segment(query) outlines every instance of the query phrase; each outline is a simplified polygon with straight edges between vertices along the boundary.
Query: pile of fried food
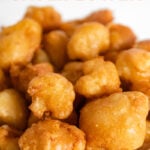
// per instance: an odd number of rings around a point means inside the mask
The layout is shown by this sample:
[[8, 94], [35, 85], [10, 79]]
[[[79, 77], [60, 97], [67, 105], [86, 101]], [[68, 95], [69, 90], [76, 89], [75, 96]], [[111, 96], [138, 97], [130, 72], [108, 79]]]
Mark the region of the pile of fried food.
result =
[[124, 25], [113, 22], [113, 16], [111, 10], [99, 10], [92, 13], [83, 19], [68, 21], [62, 21], [61, 16], [53, 7], [36, 7], [31, 6], [27, 10], [22, 20], [15, 24], [8, 27], [2, 27], [0, 34], [0, 126], [0, 150], [137, 150], [148, 150], [150, 147], [150, 122], [149, 111], [150, 89], [150, 40], [137, 41], [135, 34], [130, 28]]

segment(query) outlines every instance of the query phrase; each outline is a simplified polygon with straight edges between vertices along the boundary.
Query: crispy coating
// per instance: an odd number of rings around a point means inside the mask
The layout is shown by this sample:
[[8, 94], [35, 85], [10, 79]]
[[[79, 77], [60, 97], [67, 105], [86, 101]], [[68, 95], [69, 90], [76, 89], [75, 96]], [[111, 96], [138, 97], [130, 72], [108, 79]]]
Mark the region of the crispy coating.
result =
[[79, 27], [78, 28], [71, 37], [68, 43], [68, 55], [70, 59], [75, 59], [88, 60], [93, 58], [99, 55], [99, 53], [103, 52], [107, 50], [109, 46], [109, 32], [107, 28], [103, 25], [99, 23], [93, 22], [89, 22], [91, 23], [86, 23], [82, 25]]
[[138, 82], [148, 82], [149, 84], [150, 78], [150, 52], [141, 49], [133, 48], [128, 50], [127, 50], [120, 53], [117, 59], [116, 64], [117, 69], [120, 76], [123, 80], [131, 82], [132, 84], [136, 84]]
[[38, 23], [33, 20], [29, 19], [25, 19], [12, 26], [4, 28], [1, 33], [0, 40], [0, 57], [0, 67], [4, 69], [8, 69], [12, 63], [13, 64], [16, 63], [21, 64], [25, 64], [31, 60], [36, 49], [37, 47], [38, 49], [41, 39], [41, 29]]
[[79, 94], [83, 95], [88, 98], [98, 97], [101, 96], [113, 93], [117, 91], [120, 91], [120, 83], [119, 76], [117, 72], [117, 70], [115, 66], [112, 62], [102, 60], [104, 59], [100, 57], [84, 62], [83, 67], [84, 76], [80, 77], [77, 81], [75, 85], [75, 89]]
[[145, 49], [144, 50], [150, 51], [150, 40], [142, 40], [144, 41], [140, 41], [134, 44], [136, 45], [132, 46], [135, 48]]
[[83, 62], [79, 62], [75, 61], [77, 62], [73, 61], [75, 62], [70, 62], [65, 65], [63, 69], [61, 74], [64, 76], [70, 81], [74, 84], [75, 84], [78, 79], [83, 75]]
[[87, 104], [82, 108], [80, 118], [80, 128], [85, 132], [87, 140], [87, 150], [98, 150], [102, 149], [115, 150], [130, 150], [139, 148], [143, 143], [145, 137], [146, 125], [146, 117], [148, 113], [149, 108], [148, 105], [148, 98], [143, 93], [139, 92], [126, 92], [122, 93], [116, 93], [104, 98], [98, 99]]
[[108, 24], [108, 23], [113, 21], [113, 16], [112, 11], [107, 9], [102, 9], [104, 10], [99, 10], [92, 13], [83, 20], [86, 22], [92, 22], [92, 21], [101, 23], [105, 25]]
[[146, 122], [146, 132], [145, 141], [150, 141], [150, 121], [148, 119]]
[[26, 90], [27, 92], [29, 82], [35, 77], [41, 75], [43, 75], [47, 73], [53, 72], [53, 66], [51, 64], [47, 63], [40, 63], [35, 65], [29, 64], [22, 68], [22, 67], [14, 65], [12, 66], [10, 71], [11, 77], [12, 82], [15, 88], [22, 92], [26, 93]]
[[46, 62], [48, 62], [46, 63], [50, 62], [50, 60], [48, 56], [44, 50], [40, 49], [38, 49], [35, 53], [33, 59], [32, 58], [32, 63], [35, 64]]
[[107, 26], [109, 27], [108, 28], [110, 33], [110, 48], [108, 49], [113, 50], [122, 50], [131, 48], [135, 42], [136, 38], [136, 37], [133, 31], [128, 27], [124, 25], [118, 24], [111, 24]]
[[136, 42], [136, 36], [132, 29], [125, 25], [113, 23], [113, 13], [108, 9], [98, 10], [83, 18], [63, 22], [60, 13], [50, 6], [29, 6], [23, 19], [15, 24], [8, 27], [1, 27], [0, 30], [0, 150], [136, 150], [150, 150], [150, 114], [149, 110], [150, 106], [150, 40], [145, 40]]
[[67, 52], [67, 48], [68, 38], [65, 32], [60, 30], [54, 30], [56, 31], [52, 31], [47, 34], [44, 39], [44, 46], [47, 53], [50, 59], [50, 60], [54, 66], [58, 69], [61, 69], [68, 60]]
[[48, 112], [50, 116], [55, 117], [53, 118], [63, 119], [67, 118], [71, 113], [73, 109], [73, 102], [75, 98], [75, 95], [73, 87], [71, 83], [65, 78], [62, 75], [54, 73], [50, 73], [48, 74], [42, 75], [34, 78], [29, 84], [28, 92], [31, 97], [32, 97], [32, 103], [29, 108], [33, 113], [33, 114], [39, 118], [41, 118], [44, 114], [44, 113]]
[[[64, 119], [56, 119], [59, 120], [63, 122], [67, 123], [71, 125], [78, 125], [78, 117], [76, 111], [73, 109], [72, 113], [66, 118]], [[45, 112], [44, 115], [41, 120], [51, 119], [55, 119], [56, 118], [51, 117], [49, 114], [49, 112]], [[40, 120], [40, 119], [33, 115], [34, 116], [30, 116], [33, 117], [31, 119], [31, 123], [34, 123]]]
[[33, 19], [39, 23], [43, 29], [44, 31], [51, 30], [56, 28], [60, 25], [61, 21], [61, 16], [53, 7], [45, 6], [47, 7], [42, 7], [30, 6], [30, 8], [29, 6], [25, 15], [25, 18], [29, 18]]
[[19, 132], [14, 129], [13, 129], [6, 125], [2, 125], [4, 126], [0, 126], [0, 150], [20, 150], [19, 148], [18, 141], [20, 134]]
[[148, 119], [146, 122], [146, 134], [144, 142], [142, 146], [143, 147], [141, 147], [137, 150], [149, 150], [150, 146], [150, 122]]
[[45, 120], [32, 125], [31, 127], [26, 130], [19, 140], [19, 145], [21, 150], [59, 150], [57, 149], [64, 150], [85, 150], [85, 137], [84, 133], [81, 130], [76, 127], [60, 121], [56, 120]]
[[28, 113], [26, 104], [24, 99], [23, 98], [16, 90], [12, 89], [7, 89], [5, 90], [0, 92], [0, 125], [7, 124], [14, 127], [18, 129], [24, 129], [26, 127], [27, 117]]

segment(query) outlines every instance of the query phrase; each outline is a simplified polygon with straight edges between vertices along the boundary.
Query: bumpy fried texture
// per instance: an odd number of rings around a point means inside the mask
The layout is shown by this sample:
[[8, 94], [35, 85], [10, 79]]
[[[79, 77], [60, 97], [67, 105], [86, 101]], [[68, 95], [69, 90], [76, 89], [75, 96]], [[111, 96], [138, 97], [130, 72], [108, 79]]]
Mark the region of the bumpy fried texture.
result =
[[143, 147], [141, 147], [137, 150], [148, 150], [150, 147], [150, 121], [147, 120], [146, 123], [146, 133], [145, 140], [142, 146]]
[[99, 10], [92, 13], [87, 17], [83, 20], [86, 22], [92, 22], [92, 21], [101, 23], [105, 25], [108, 24], [108, 23], [113, 21], [113, 18], [112, 11], [108, 10], [109, 9], [105, 9], [103, 10]]
[[27, 107], [23, 98], [16, 90], [12, 89], [7, 89], [1, 92], [0, 93], [0, 125], [7, 124], [14, 127], [18, 129], [24, 129], [26, 127], [27, 117]]
[[9, 126], [5, 125], [4, 125], [0, 127], [0, 150], [20, 150], [18, 143], [18, 139], [20, 135], [20, 134], [19, 132], [15, 130], [10, 128]]
[[44, 50], [40, 49], [38, 49], [35, 53], [33, 59], [32, 58], [32, 63], [35, 64], [46, 62], [50, 62], [50, 60], [48, 56]]
[[84, 62], [83, 67], [84, 76], [80, 77], [77, 81], [75, 85], [75, 90], [80, 94], [88, 98], [98, 97], [104, 95], [110, 94], [120, 90], [119, 85], [120, 87], [120, 82], [116, 67], [115, 66], [112, 62], [102, 60], [104, 59], [100, 57], [99, 57], [88, 61]]
[[11, 77], [12, 82], [15, 88], [22, 92], [26, 93], [26, 90], [27, 92], [29, 82], [35, 77], [41, 75], [43, 75], [47, 73], [53, 72], [53, 66], [51, 64], [47, 63], [40, 63], [35, 65], [29, 64], [22, 68], [19, 67], [21, 66], [16, 66], [14, 65], [12, 66], [10, 71]]
[[[142, 49], [133, 48], [128, 50], [127, 50], [120, 53], [117, 59], [116, 64], [117, 69], [120, 76], [123, 81], [123, 82], [127, 82], [131, 83], [131, 87], [128, 87], [135, 90], [136, 90], [140, 89], [145, 88], [145, 89], [150, 87], [149, 85], [150, 83], [150, 52], [147, 51]], [[142, 84], [142, 88], [141, 86]], [[142, 89], [141, 91], [143, 91]]]
[[[77, 114], [75, 110], [73, 110], [71, 114], [65, 119], [56, 119], [59, 120], [72, 125], [77, 125], [78, 123], [78, 118]], [[43, 118], [40, 120], [50, 119], [54, 119], [56, 118], [51, 117], [49, 113], [50, 112], [45, 112]], [[31, 123], [35, 123], [35, 122], [39, 121], [40, 119], [34, 116], [31, 116], [34, 118], [31, 118]]]
[[148, 113], [149, 108], [148, 105], [148, 98], [143, 93], [139, 92], [126, 92], [122, 93], [117, 93], [113, 94], [108, 97], [100, 99], [98, 99], [89, 103], [82, 108], [80, 118], [80, 128], [85, 132], [87, 140], [87, 150], [98, 150], [102, 149], [115, 150], [130, 150], [139, 148], [143, 143], [144, 142], [146, 127], [146, 117]]
[[19, 145], [21, 150], [54, 150], [58, 149], [65, 150], [85, 150], [85, 138], [84, 134], [81, 130], [74, 126], [61, 122], [57, 120], [45, 120], [32, 125], [30, 129], [29, 127], [24, 133], [19, 140]]
[[54, 73], [50, 73], [48, 74], [42, 75], [34, 78], [29, 84], [28, 92], [31, 97], [32, 97], [32, 103], [29, 108], [33, 113], [33, 114], [39, 118], [41, 118], [44, 114], [48, 112], [50, 116], [55, 117], [53, 118], [63, 119], [67, 118], [71, 113], [73, 109], [73, 102], [75, 98], [75, 95], [73, 87], [71, 83], [65, 78], [61, 75]]
[[61, 15], [52, 7], [40, 7], [30, 6], [27, 10], [26, 15], [25, 13], [25, 18], [29, 18], [33, 19], [39, 23], [42, 27], [44, 31], [51, 30], [56, 28], [60, 25], [61, 21]]
[[0, 67], [4, 69], [8, 69], [10, 66], [10, 65], [15, 63], [20, 64], [25, 64], [31, 60], [35, 51], [39, 46], [41, 39], [41, 28], [38, 23], [33, 20], [29, 19], [25, 19], [12, 26], [4, 28], [0, 34], [0, 63]]
[[78, 79], [83, 75], [83, 62], [79, 62], [75, 61], [77, 62], [70, 62], [65, 65], [63, 69], [61, 74], [64, 76], [70, 81], [74, 84], [75, 84]]
[[109, 46], [109, 32], [107, 28], [103, 25], [99, 23], [93, 22], [89, 22], [91, 23], [86, 23], [80, 26], [74, 33], [71, 37], [68, 43], [68, 55], [70, 59], [77, 59], [84, 60], [88, 60], [95, 57], [99, 55], [99, 53], [103, 52], [107, 50]]
[[149, 51], [150, 51], [150, 40], [142, 40], [144, 41], [140, 41], [136, 43], [135, 44], [133, 47], [143, 49]]
[[107, 27], [109, 28], [110, 36], [110, 48], [108, 48], [112, 51], [113, 50], [117, 51], [115, 50], [122, 50], [127, 49], [132, 47], [135, 42], [136, 38], [136, 37], [132, 30], [128, 27], [124, 25], [118, 24], [111, 24]]
[[50, 60], [54, 66], [58, 69], [61, 69], [67, 61], [68, 59], [67, 52], [67, 48], [68, 38], [66, 34], [65, 33], [65, 32], [58, 30], [54, 31], [52, 31], [47, 34], [44, 39], [44, 46], [47, 53], [50, 59]]

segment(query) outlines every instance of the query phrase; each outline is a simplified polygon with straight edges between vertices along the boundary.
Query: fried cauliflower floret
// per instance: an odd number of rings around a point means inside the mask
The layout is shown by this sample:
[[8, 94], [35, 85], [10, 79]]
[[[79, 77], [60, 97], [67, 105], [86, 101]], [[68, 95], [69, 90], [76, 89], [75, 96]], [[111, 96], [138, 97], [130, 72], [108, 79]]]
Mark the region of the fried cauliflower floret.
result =
[[46, 62], [48, 62], [46, 63], [50, 62], [50, 60], [48, 56], [44, 50], [40, 49], [38, 49], [35, 53], [33, 59], [32, 58], [32, 63], [35, 64]]
[[135, 48], [145, 49], [144, 50], [150, 51], [150, 40], [142, 40], [144, 41], [140, 41], [134, 44], [136, 45], [132, 46]]
[[116, 93], [104, 98], [98, 99], [87, 104], [82, 108], [80, 116], [80, 128], [85, 132], [87, 141], [87, 150], [98, 150], [102, 149], [117, 150], [130, 150], [139, 148], [143, 143], [144, 142], [146, 127], [146, 117], [148, 113], [149, 109], [148, 104], [148, 100], [147, 96], [140, 92], [126, 92], [122, 93]]
[[108, 10], [109, 9], [105, 9], [103, 10], [99, 10], [92, 13], [83, 20], [86, 22], [92, 22], [93, 21], [101, 23], [105, 25], [108, 24], [108, 23], [113, 21], [113, 18], [112, 11]]
[[5, 90], [0, 92], [0, 125], [7, 124], [14, 127], [18, 129], [24, 129], [26, 127], [27, 117], [27, 107], [24, 99], [23, 98], [16, 90], [12, 89], [7, 89]]
[[19, 132], [13, 129], [6, 125], [2, 125], [4, 126], [0, 126], [0, 150], [20, 150], [19, 148], [18, 141], [20, 134]]
[[122, 50], [131, 48], [135, 42], [136, 38], [136, 37], [133, 31], [128, 27], [124, 25], [118, 24], [110, 24], [109, 26], [108, 24], [108, 28], [110, 33], [110, 48], [109, 48], [111, 51], [116, 50], [114, 51], [118, 50]]
[[77, 81], [75, 85], [75, 88], [76, 92], [88, 98], [98, 97], [104, 95], [110, 94], [120, 90], [120, 85], [119, 74], [118, 76], [117, 70], [115, 66], [112, 62], [102, 60], [104, 59], [100, 57], [84, 62], [83, 67], [83, 69], [84, 75], [80, 77]]
[[44, 46], [47, 53], [50, 59], [50, 60], [54, 66], [58, 69], [62, 69], [62, 68], [67, 61], [68, 59], [67, 52], [67, 48], [68, 38], [64, 31], [58, 30], [54, 30], [56, 31], [52, 31], [47, 34], [44, 39]]
[[150, 52], [141, 49], [134, 48], [121, 52], [118, 56], [118, 57], [116, 61], [116, 65], [118, 72], [120, 76], [123, 80], [131, 82], [133, 84], [135, 84], [139, 82], [148, 82], [149, 84], [150, 78]]
[[99, 23], [93, 22], [89, 22], [91, 23], [86, 23], [82, 25], [79, 27], [78, 28], [71, 37], [68, 43], [68, 55], [70, 59], [75, 59], [88, 60], [95, 57], [99, 55], [99, 53], [103, 52], [107, 50], [109, 46], [109, 32], [107, 28], [103, 25]]
[[41, 41], [41, 28], [38, 23], [33, 20], [29, 19], [25, 19], [12, 26], [4, 28], [3, 29], [1, 33], [0, 40], [0, 62], [0, 67], [4, 69], [8, 69], [10, 66], [10, 65], [15, 63], [20, 64], [25, 64], [28, 62], [30, 62], [36, 49], [38, 48]]
[[42, 27], [44, 31], [51, 30], [56, 28], [60, 25], [61, 21], [61, 15], [52, 7], [47, 6], [45, 7], [40, 7], [30, 6], [30, 8], [29, 6], [25, 15], [25, 18], [29, 18], [33, 19], [39, 23]]
[[81, 130], [76, 127], [60, 121], [56, 120], [45, 120], [32, 125], [31, 127], [26, 130], [19, 140], [19, 145], [21, 150], [59, 150], [57, 149], [64, 150], [85, 150], [85, 137], [84, 133]]
[[32, 103], [29, 108], [33, 113], [33, 114], [39, 118], [41, 118], [44, 114], [44, 113], [48, 112], [50, 116], [56, 118], [60, 119], [64, 119], [68, 117], [71, 113], [73, 109], [73, 102], [75, 98], [75, 93], [72, 85], [66, 78], [61, 75], [54, 73], [50, 73], [48, 74], [42, 75], [34, 78], [29, 84], [28, 92], [29, 94], [32, 98]]
[[40, 63], [35, 65], [29, 64], [22, 68], [22, 66], [20, 69], [20, 66], [12, 66], [10, 71], [11, 77], [12, 82], [15, 88], [22, 92], [26, 92], [27, 91], [29, 82], [35, 77], [41, 75], [43, 75], [47, 73], [53, 72], [53, 66], [51, 64], [47, 63]]
[[74, 84], [75, 84], [78, 79], [83, 75], [83, 62], [79, 62], [75, 61], [77, 62], [70, 62], [65, 65], [63, 69], [61, 74], [64, 76], [70, 81]]

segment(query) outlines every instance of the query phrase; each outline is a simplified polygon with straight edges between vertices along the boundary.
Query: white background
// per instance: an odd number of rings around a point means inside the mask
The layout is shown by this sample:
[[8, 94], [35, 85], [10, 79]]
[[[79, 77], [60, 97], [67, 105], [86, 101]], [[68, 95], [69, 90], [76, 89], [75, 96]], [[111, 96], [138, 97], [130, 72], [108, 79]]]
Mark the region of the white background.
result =
[[20, 19], [24, 15], [25, 11], [28, 6], [33, 5], [41, 6], [50, 5], [54, 7], [61, 13], [64, 20], [74, 19], [77, 18], [81, 18], [93, 11], [102, 8], [108, 8], [112, 10], [114, 14], [115, 18], [115, 22], [124, 24], [130, 26], [136, 34], [139, 40], [140, 39], [150, 39], [150, 0], [0, 0], [0, 26], [5, 26], [10, 25], [14, 23]]

